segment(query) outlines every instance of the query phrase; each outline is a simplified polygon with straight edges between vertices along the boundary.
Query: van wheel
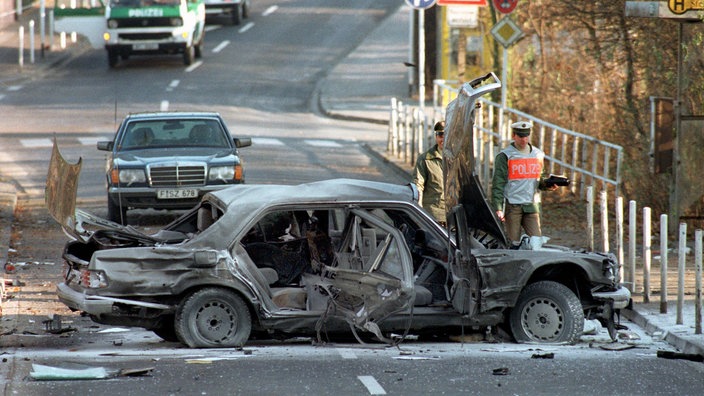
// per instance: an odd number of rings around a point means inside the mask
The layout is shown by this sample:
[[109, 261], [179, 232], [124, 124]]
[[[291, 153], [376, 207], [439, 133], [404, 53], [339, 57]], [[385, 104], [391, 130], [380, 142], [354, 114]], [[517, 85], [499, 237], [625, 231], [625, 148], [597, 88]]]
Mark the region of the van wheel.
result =
[[248, 12], [248, 6], [246, 1], [245, 1], [241, 3], [242, 11], [242, 18], [246, 19], [247, 18], [249, 17]]
[[240, 15], [241, 10], [241, 6], [237, 5], [238, 6], [233, 7], [231, 12], [231, 16], [233, 25], [240, 25], [241, 21], [241, 13]]
[[107, 51], [108, 59], [108, 64], [110, 68], [114, 68], [117, 64], [119, 59], [119, 55], [117, 50], [112, 49], [108, 49]]
[[526, 286], [519, 296], [517, 303], [510, 314], [510, 324], [511, 330], [517, 342], [564, 343], [574, 343], [578, 341], [584, 326], [584, 315], [580, 301], [570, 289], [560, 283], [552, 281], [541, 281]]
[[222, 288], [206, 288], [189, 295], [177, 308], [175, 323], [176, 334], [181, 342], [192, 348], [223, 347], [233, 347], [242, 346], [249, 338], [251, 331], [252, 319], [248, 308], [242, 298], [233, 292]]
[[193, 45], [184, 49], [183, 58], [184, 63], [186, 66], [190, 66], [193, 62], [195, 55], [195, 49]]

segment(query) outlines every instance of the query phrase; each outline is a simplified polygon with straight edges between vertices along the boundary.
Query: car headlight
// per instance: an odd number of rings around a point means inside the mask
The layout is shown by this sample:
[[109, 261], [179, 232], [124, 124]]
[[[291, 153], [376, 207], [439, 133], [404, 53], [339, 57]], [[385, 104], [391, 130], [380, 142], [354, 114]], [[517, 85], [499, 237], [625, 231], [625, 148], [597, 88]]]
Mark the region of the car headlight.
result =
[[236, 174], [235, 167], [237, 166], [229, 165], [227, 166], [215, 166], [210, 168], [209, 173], [208, 180], [211, 181], [219, 180], [226, 181], [230, 181], [234, 179]]
[[115, 19], [109, 19], [107, 23], [108, 28], [113, 29], [114, 29], [118, 28], [119, 24], [117, 20]]
[[180, 18], [171, 18], [170, 20], [171, 26], [182, 26], [183, 24], [183, 20]]
[[122, 184], [130, 185], [134, 183], [146, 183], [146, 177], [145, 173], [143, 169], [120, 169], [119, 172], [119, 182]]

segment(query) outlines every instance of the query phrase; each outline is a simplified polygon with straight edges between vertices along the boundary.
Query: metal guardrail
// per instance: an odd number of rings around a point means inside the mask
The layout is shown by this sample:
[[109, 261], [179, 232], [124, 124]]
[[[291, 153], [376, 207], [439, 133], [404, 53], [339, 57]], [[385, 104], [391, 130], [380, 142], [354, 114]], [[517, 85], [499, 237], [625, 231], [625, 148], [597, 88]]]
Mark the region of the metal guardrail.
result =
[[[621, 175], [621, 166], [623, 159], [623, 147], [584, 134], [566, 129], [514, 109], [502, 109], [500, 105], [480, 97], [481, 108], [477, 109], [475, 120], [475, 134], [474, 155], [479, 168], [476, 172], [483, 185], [489, 187], [494, 159], [497, 153], [511, 141], [510, 127], [513, 122], [527, 120], [534, 124], [534, 143], [546, 153], [546, 167], [550, 173], [563, 174], [570, 178], [572, 192], [584, 196], [586, 187], [601, 183], [602, 190], [611, 190], [617, 197], [620, 193]], [[435, 80], [433, 88], [433, 109], [431, 115], [420, 114], [418, 108], [403, 103], [395, 98], [391, 99], [391, 112], [387, 145], [388, 152], [410, 164], [414, 164], [418, 154], [423, 152], [434, 143], [432, 127], [436, 121], [445, 119], [445, 106], [456, 97], [458, 83], [451, 81]]]

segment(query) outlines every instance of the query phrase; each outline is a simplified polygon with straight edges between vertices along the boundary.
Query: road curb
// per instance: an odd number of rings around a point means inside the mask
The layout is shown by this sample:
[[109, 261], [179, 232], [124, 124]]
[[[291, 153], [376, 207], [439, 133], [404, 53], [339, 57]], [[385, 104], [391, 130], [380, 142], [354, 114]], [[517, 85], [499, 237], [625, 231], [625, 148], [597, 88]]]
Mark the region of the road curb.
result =
[[662, 328], [659, 326], [649, 321], [644, 314], [635, 309], [625, 309], [621, 311], [623, 316], [645, 330], [646, 333], [653, 335], [658, 333], [662, 334], [662, 339], [682, 352], [690, 354], [698, 354], [704, 356], [704, 347], [702, 347], [693, 342], [691, 342], [685, 337]]
[[14, 221], [14, 212], [17, 201], [17, 196], [15, 187], [11, 183], [0, 182], [0, 211], [2, 214], [2, 223], [0, 226], [0, 271], [2, 271], [0, 274], [0, 317], [3, 317], [3, 305], [5, 293], [5, 264], [7, 263], [8, 255], [11, 239], [12, 225]]

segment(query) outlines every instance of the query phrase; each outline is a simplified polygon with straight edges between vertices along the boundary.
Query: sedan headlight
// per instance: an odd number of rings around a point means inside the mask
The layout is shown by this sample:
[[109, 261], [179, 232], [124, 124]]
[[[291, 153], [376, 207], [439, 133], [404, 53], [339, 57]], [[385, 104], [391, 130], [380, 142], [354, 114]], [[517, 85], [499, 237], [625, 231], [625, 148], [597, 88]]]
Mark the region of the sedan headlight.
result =
[[136, 183], [145, 183], [147, 178], [143, 169], [119, 169], [119, 172], [116, 168], [111, 171], [111, 182], [114, 184], [123, 184], [130, 185]]
[[215, 166], [210, 168], [209, 172], [208, 181], [215, 181], [219, 180], [227, 182], [235, 179], [236, 173], [236, 169], [239, 165], [230, 165], [226, 166]]

